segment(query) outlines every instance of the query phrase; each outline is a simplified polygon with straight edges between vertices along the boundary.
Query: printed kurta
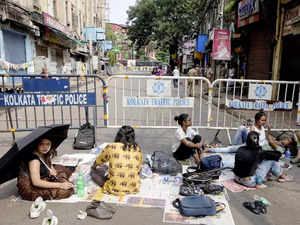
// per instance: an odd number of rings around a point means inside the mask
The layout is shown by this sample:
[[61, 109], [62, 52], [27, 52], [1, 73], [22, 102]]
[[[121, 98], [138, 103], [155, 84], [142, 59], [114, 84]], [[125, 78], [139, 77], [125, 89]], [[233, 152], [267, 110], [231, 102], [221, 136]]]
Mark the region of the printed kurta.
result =
[[138, 192], [140, 187], [140, 173], [142, 165], [142, 154], [140, 149], [137, 145], [136, 149], [132, 148], [123, 150], [123, 146], [125, 146], [121, 143], [113, 143], [109, 144], [97, 158], [96, 161], [97, 164], [101, 165], [109, 161], [109, 170], [108, 179], [105, 183], [103, 188], [105, 193], [109, 193], [115, 195], [120, 196], [128, 194], [134, 194]]

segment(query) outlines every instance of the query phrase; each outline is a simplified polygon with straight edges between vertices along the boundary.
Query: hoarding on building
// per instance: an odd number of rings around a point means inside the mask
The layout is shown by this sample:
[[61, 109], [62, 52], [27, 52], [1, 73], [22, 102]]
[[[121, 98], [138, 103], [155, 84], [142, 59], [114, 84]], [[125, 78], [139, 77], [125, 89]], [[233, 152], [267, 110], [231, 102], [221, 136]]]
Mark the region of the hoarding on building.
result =
[[231, 45], [230, 32], [227, 30], [214, 29], [214, 34], [213, 47], [212, 56], [214, 60], [231, 60]]
[[259, 0], [243, 0], [239, 2], [238, 9], [238, 27], [241, 27], [251, 23], [256, 22], [259, 20]]

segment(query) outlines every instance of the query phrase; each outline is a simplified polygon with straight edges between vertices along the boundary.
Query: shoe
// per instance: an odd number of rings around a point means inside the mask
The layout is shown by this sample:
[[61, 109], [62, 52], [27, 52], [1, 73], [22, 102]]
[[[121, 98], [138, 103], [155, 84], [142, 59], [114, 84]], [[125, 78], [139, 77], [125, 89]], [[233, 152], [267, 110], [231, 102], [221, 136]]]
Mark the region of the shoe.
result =
[[279, 177], [278, 182], [290, 182], [294, 181], [294, 177], [290, 175], [286, 175], [284, 178], [280, 178]]
[[105, 201], [93, 200], [91, 204], [94, 207], [100, 207], [106, 209], [114, 214], [116, 213], [117, 209], [117, 208], [109, 204], [104, 202]]
[[58, 224], [58, 220], [56, 216], [55, 217], [52, 211], [53, 210], [48, 209], [47, 212], [47, 217], [43, 219], [42, 225], [56, 225]]
[[43, 200], [41, 196], [37, 197], [35, 201], [32, 204], [30, 210], [30, 218], [35, 218], [39, 217], [40, 213], [46, 209], [46, 204]]
[[295, 164], [299, 164], [300, 162], [300, 158], [295, 158], [291, 160], [290, 159], [290, 163]]
[[109, 210], [103, 207], [100, 207], [100, 201], [94, 201], [86, 208], [87, 215], [98, 219], [111, 219], [113, 215], [113, 213]]

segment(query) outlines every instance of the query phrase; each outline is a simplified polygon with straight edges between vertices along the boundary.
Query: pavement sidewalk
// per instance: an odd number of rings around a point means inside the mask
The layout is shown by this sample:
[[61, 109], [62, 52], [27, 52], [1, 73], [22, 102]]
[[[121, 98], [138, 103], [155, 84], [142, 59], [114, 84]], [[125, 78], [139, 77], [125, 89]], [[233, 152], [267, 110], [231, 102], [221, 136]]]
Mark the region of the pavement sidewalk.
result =
[[[229, 202], [230, 208], [236, 225], [258, 225], [296, 225], [300, 224], [300, 216], [298, 212], [300, 207], [299, 198], [300, 169], [295, 166], [290, 170], [290, 174], [295, 175], [296, 181], [294, 182], [281, 184], [276, 182], [268, 183], [269, 188], [251, 191], [246, 191], [239, 193], [232, 193], [228, 190]], [[82, 221], [75, 218], [79, 210], [86, 210], [87, 202], [73, 204], [67, 203], [48, 203], [47, 207], [53, 210], [61, 225], [77, 224], [84, 225], [108, 224], [117, 225], [115, 224], [130, 225], [134, 224], [141, 225], [163, 225], [163, 210], [156, 208], [140, 208], [124, 206], [120, 206], [118, 211], [115, 215], [112, 220], [104, 221], [100, 221], [89, 217]], [[15, 202], [11, 200], [17, 195], [16, 180], [0, 185], [0, 216], [1, 220], [0, 224], [11, 225], [23, 224], [24, 225], [41, 224], [43, 218], [47, 215], [44, 213], [38, 218], [33, 220], [29, 219], [28, 214], [31, 202], [23, 201]], [[136, 138], [144, 154], [150, 153], [157, 150], [168, 152], [170, 153], [171, 147], [175, 140], [174, 133], [175, 129], [136, 129]], [[252, 201], [255, 194], [266, 198], [271, 201], [272, 205], [268, 208], [268, 214], [259, 216], [251, 213], [242, 206], [243, 201]], [[88, 152], [81, 150], [73, 150], [72, 147], [73, 140], [76, 130], [70, 130], [68, 138], [58, 147], [58, 154], [68, 154], [82, 152]], [[105, 142], [112, 142], [118, 129], [101, 128], [96, 131], [96, 140], [98, 144]], [[10, 148], [12, 139], [11, 135], [0, 133], [0, 158]], [[198, 130], [208, 143], [214, 137], [215, 131], [204, 129]], [[226, 139], [225, 132], [221, 132], [219, 137], [226, 145]], [[28, 132], [15, 133], [17, 139], [25, 136]]]

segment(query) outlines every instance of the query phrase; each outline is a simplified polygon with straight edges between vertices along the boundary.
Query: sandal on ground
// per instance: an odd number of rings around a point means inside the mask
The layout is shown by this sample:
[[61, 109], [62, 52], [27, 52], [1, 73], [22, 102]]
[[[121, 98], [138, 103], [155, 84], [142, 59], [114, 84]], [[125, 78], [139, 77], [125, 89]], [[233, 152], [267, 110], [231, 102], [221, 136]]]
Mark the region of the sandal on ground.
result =
[[284, 178], [280, 178], [279, 177], [278, 182], [290, 182], [294, 181], [294, 177], [290, 175], [286, 175]]
[[294, 164], [299, 164], [300, 166], [300, 158], [295, 158], [289, 161], [291, 162], [289, 163]]
[[267, 209], [263, 202], [259, 201], [256, 201], [252, 202], [245, 202], [244, 201], [243, 206], [255, 214], [259, 215], [261, 214], [265, 214], [267, 213]]

